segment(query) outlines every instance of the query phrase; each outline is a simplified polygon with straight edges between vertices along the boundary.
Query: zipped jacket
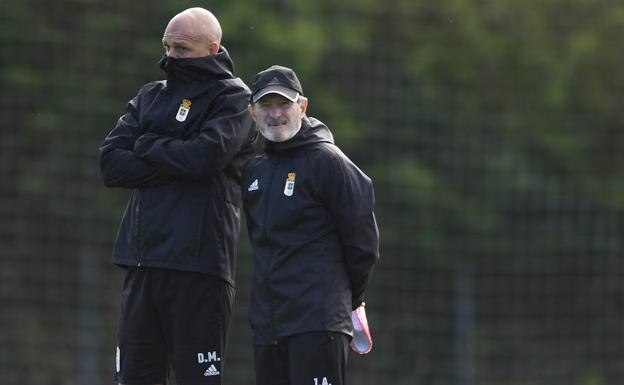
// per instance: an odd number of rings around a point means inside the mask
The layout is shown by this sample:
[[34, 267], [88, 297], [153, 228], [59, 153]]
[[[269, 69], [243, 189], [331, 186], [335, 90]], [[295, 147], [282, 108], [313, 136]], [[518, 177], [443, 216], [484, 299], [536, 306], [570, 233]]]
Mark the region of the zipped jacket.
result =
[[222, 48], [217, 54], [199, 58], [175, 59], [164, 57], [160, 64], [167, 75], [167, 80], [152, 82], [142, 87], [138, 93], [128, 104], [125, 113], [105, 139], [100, 149], [101, 172], [106, 186], [131, 189], [132, 193], [119, 228], [113, 252], [113, 263], [128, 266], [145, 266], [207, 273], [220, 277], [233, 285], [235, 274], [235, 260], [240, 230], [240, 180], [243, 165], [253, 156], [256, 131], [247, 109], [250, 92], [247, 86], [233, 74], [233, 64], [226, 50]]
[[266, 141], [264, 153], [250, 161], [243, 174], [242, 192], [247, 224], [255, 261], [251, 289], [250, 318], [255, 345], [273, 344], [282, 337], [309, 331], [333, 331], [352, 335], [351, 311], [361, 303], [373, 267], [379, 256], [378, 247], [379, 236], [374, 213], [374, 195], [371, 180], [346, 157], [333, 142], [332, 134], [323, 123], [313, 118], [303, 117], [301, 130], [290, 140], [279, 143]]

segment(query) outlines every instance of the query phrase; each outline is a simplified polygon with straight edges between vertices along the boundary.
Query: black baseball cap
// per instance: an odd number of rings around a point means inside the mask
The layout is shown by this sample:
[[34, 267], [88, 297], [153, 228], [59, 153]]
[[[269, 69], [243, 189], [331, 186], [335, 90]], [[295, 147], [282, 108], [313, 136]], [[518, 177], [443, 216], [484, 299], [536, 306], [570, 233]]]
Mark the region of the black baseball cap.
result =
[[257, 74], [251, 86], [251, 101], [254, 103], [264, 96], [270, 93], [276, 93], [294, 102], [296, 101], [299, 95], [303, 95], [303, 91], [300, 82], [295, 73], [292, 69], [282, 66], [274, 65], [262, 71]]

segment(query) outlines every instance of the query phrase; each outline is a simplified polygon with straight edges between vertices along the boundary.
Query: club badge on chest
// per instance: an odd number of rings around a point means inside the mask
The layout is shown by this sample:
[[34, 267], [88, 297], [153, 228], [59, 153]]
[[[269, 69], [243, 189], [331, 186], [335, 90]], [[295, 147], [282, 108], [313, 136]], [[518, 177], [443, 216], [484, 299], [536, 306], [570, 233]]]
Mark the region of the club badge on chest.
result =
[[181, 122], [185, 121], [190, 111], [191, 101], [187, 99], [183, 99], [176, 116], [176, 120], [180, 122]]
[[288, 176], [285, 183], [284, 191], [284, 195], [288, 196], [292, 196], [294, 191], [295, 182], [296, 174], [291, 172], [292, 173], [288, 173]]

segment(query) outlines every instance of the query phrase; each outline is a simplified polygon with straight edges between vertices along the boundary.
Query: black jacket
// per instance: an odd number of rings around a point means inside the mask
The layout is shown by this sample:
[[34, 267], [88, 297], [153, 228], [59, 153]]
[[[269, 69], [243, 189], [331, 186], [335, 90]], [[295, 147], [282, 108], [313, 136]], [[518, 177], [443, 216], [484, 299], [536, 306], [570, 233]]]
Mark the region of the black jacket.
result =
[[124, 214], [114, 247], [113, 262], [120, 265], [138, 265], [207, 273], [218, 276], [233, 284], [235, 272], [235, 258], [240, 230], [240, 180], [242, 167], [252, 156], [256, 131], [247, 110], [250, 92], [246, 85], [233, 75], [233, 64], [227, 52], [223, 48], [217, 54], [200, 58], [184, 59], [162, 59], [161, 66], [167, 74], [167, 80], [152, 82], [142, 87], [135, 98], [130, 101], [124, 114], [104, 141], [100, 149], [101, 169], [106, 186], [134, 189]]
[[250, 318], [255, 345], [270, 344], [282, 337], [308, 331], [334, 331], [352, 335], [351, 310], [361, 302], [371, 270], [378, 257], [378, 232], [373, 210], [374, 198], [371, 180], [352, 163], [333, 143], [332, 134], [324, 124], [313, 118], [303, 118], [301, 130], [291, 139], [283, 143], [266, 142], [265, 152], [250, 162], [243, 173], [242, 192], [248, 228], [255, 259], [251, 293]]

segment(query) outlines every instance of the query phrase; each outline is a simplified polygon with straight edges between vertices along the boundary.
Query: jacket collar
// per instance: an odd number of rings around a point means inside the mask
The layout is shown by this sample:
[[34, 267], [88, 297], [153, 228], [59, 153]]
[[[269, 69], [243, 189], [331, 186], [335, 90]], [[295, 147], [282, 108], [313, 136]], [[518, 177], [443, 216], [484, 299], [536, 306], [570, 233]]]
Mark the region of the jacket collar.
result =
[[192, 58], [171, 58], [163, 55], [159, 63], [160, 67], [167, 75], [167, 86], [185, 85], [204, 82], [211, 80], [224, 79], [233, 77], [233, 63], [225, 47], [222, 46], [216, 54], [202, 57]]

